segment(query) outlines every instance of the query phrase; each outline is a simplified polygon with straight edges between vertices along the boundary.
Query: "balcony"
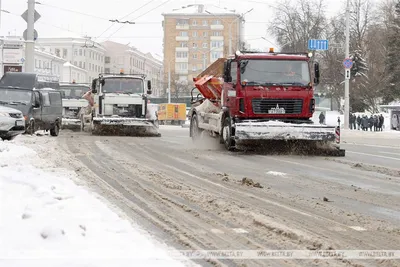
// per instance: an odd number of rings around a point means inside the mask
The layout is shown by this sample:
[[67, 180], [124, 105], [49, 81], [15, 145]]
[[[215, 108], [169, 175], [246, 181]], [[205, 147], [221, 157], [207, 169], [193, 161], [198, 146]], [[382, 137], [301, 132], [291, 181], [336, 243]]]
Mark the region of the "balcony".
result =
[[180, 52], [180, 51], [184, 52], [188, 52], [189, 50], [189, 48], [187, 47], [177, 47], [175, 48], [176, 52]]
[[188, 70], [186, 69], [187, 70], [182, 70], [176, 69], [175, 72], [175, 74], [183, 75], [187, 75], [188, 74]]
[[210, 36], [210, 40], [213, 41], [223, 41], [224, 40], [224, 36]]
[[176, 41], [189, 41], [189, 37], [187, 36], [176, 36]]
[[224, 29], [224, 25], [218, 24], [216, 25], [210, 25], [211, 30], [223, 30]]
[[189, 24], [178, 24], [180, 25], [176, 25], [176, 29], [179, 30], [189, 30]]
[[189, 58], [175, 58], [175, 62], [178, 63], [184, 63], [189, 61]]

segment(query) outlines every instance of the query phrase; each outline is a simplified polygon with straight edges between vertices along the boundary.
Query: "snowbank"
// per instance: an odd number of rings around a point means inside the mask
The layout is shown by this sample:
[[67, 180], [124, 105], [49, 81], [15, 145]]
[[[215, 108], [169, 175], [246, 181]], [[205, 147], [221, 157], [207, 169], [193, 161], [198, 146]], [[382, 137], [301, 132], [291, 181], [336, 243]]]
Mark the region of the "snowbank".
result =
[[[53, 168], [51, 164], [40, 159], [35, 151], [27, 147], [17, 145], [12, 142], [0, 142], [0, 266], [67, 266], [71, 267], [80, 266], [184, 266], [182, 262], [174, 261], [168, 256], [167, 248], [153, 240], [147, 233], [137, 227], [133, 228], [131, 222], [121, 218], [104, 204], [95, 194], [90, 193], [83, 187], [76, 185], [73, 181], [76, 177], [74, 172]], [[43, 264], [52, 260], [51, 264]]]

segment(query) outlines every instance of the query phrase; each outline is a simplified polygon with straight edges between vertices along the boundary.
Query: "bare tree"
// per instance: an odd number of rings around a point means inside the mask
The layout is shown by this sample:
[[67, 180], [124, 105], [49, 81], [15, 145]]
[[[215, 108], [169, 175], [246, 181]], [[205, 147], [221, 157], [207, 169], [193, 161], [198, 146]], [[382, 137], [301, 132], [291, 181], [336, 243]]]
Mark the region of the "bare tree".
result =
[[307, 44], [309, 39], [318, 39], [323, 35], [326, 24], [325, 9], [325, 5], [324, 0], [285, 0], [277, 5], [273, 19], [268, 28], [269, 32], [276, 36], [278, 42], [282, 47], [282, 51], [303, 52], [307, 50]]

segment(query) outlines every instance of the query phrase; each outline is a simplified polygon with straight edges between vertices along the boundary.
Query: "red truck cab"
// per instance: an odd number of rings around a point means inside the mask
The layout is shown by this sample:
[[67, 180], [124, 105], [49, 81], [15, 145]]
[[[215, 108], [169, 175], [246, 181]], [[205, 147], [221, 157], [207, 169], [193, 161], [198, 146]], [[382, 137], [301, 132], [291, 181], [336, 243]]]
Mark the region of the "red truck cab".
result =
[[229, 112], [232, 118], [243, 119], [253, 119], [257, 120], [264, 119], [268, 120], [273, 119], [288, 122], [298, 122], [303, 123], [309, 121], [313, 114], [315, 109], [315, 100], [313, 97], [313, 88], [319, 81], [319, 67], [318, 63], [311, 64], [309, 55], [305, 53], [296, 54], [275, 53], [271, 50], [270, 53], [238, 53], [232, 58], [227, 59], [224, 64], [223, 82], [221, 96], [221, 106], [229, 109]]

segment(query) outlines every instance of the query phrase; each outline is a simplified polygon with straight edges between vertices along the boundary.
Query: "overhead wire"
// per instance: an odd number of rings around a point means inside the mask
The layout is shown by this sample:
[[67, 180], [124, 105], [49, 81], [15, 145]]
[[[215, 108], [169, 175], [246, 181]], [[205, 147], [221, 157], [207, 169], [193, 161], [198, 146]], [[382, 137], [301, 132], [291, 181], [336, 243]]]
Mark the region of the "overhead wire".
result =
[[[168, 0], [164, 2], [152, 9], [133, 19], [132, 20], [134, 21], [141, 17], [142, 17], [155, 10], [161, 6], [166, 4], [167, 3], [171, 1], [172, 0]], [[108, 37], [107, 40], [108, 40], [115, 34], [121, 30], [125, 25], [123, 25], [119, 28]], [[149, 1], [151, 2], [155, 1], [153, 0], [154, 1]]]
[[[149, 1], [145, 4], [141, 6], [137, 9], [136, 9], [128, 14], [121, 18], [119, 19], [122, 20], [130, 16], [141, 9], [145, 7], [151, 3], [155, 1], [156, 0], [151, 0]], [[110, 29], [115, 25], [115, 22], [112, 23], [114, 24], [112, 24], [104, 31], [97, 37], [93, 40], [97, 40], [99, 38]], [[120, 30], [122, 28], [121, 26]], [[125, 26], [124, 24], [123, 26]]]

